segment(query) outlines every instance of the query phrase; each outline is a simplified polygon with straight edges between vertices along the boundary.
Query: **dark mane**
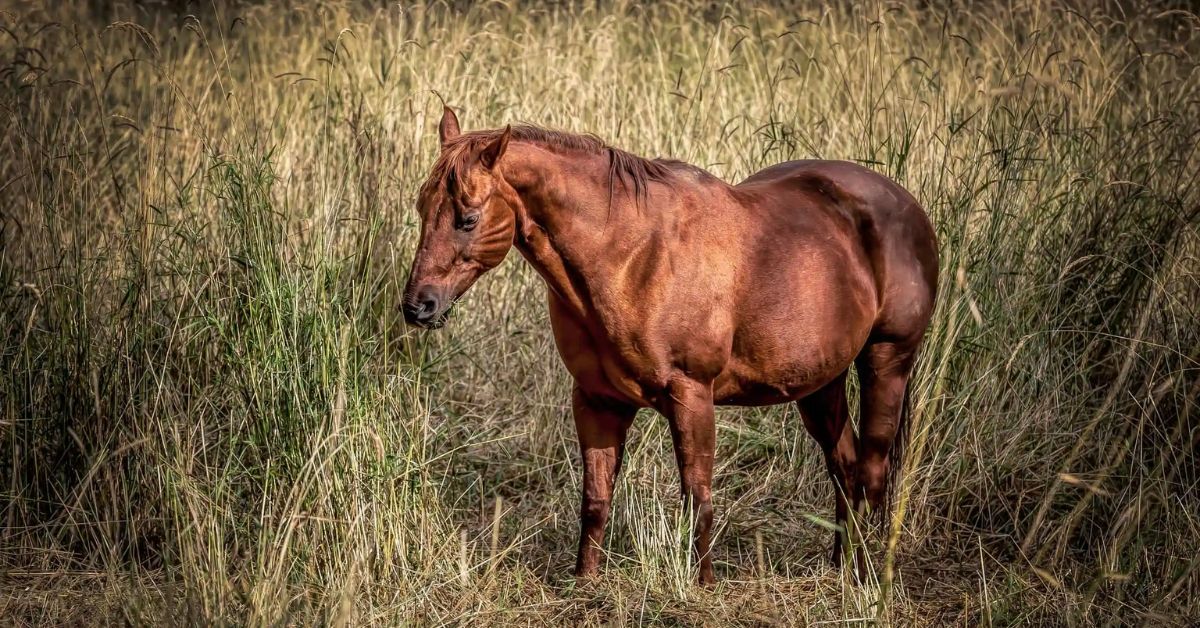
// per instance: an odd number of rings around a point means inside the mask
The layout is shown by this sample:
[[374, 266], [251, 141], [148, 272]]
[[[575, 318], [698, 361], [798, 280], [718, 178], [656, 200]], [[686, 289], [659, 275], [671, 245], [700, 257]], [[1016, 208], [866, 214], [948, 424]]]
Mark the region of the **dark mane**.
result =
[[[600, 138], [591, 134], [578, 134], [521, 124], [512, 126], [510, 139], [533, 143], [561, 152], [574, 152], [606, 155], [609, 160], [610, 184], [610, 197], [619, 183], [631, 191], [639, 202], [646, 196], [649, 182], [670, 183], [670, 176], [675, 166], [682, 163], [670, 160], [647, 159], [609, 145]], [[450, 140], [435, 163], [429, 182], [439, 182], [446, 177], [448, 185], [462, 179], [478, 153], [491, 141], [503, 133], [502, 129], [466, 132]]]

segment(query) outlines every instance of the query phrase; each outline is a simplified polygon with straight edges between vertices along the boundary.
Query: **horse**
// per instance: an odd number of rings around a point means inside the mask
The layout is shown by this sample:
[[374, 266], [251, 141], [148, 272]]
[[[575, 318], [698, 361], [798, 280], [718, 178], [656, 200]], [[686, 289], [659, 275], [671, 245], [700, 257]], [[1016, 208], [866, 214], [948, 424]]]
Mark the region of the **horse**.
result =
[[[701, 585], [715, 582], [710, 540], [714, 520], [711, 494], [716, 440], [714, 405], [754, 406], [795, 402], [805, 427], [820, 446], [835, 489], [834, 563], [841, 565], [850, 509], [881, 511], [902, 452], [910, 376], [935, 304], [938, 273], [937, 238], [928, 216], [912, 195], [891, 179], [849, 161], [793, 160], [760, 170], [735, 186], [682, 161], [641, 158], [595, 137], [524, 125], [462, 133], [456, 112], [445, 106], [438, 128], [441, 150], [416, 200], [421, 231], [401, 305], [406, 322], [424, 328], [442, 327], [452, 306], [482, 274], [497, 266], [514, 246], [546, 283], [550, 324], [557, 349], [573, 381], [572, 408], [583, 468], [576, 576], [582, 579], [597, 572], [615, 483], [621, 467], [627, 432], [639, 408], [653, 408], [668, 420], [685, 505], [694, 517], [692, 545]], [[859, 433], [850, 423], [845, 382], [852, 365], [860, 381]]]

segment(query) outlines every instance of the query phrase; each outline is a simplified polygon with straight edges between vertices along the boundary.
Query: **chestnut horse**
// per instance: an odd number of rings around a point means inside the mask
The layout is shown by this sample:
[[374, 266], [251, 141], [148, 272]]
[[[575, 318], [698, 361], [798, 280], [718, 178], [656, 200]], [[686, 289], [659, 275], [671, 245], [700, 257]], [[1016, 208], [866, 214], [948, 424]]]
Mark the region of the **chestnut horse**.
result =
[[[526, 126], [462, 133], [453, 110], [446, 108], [439, 126], [441, 152], [417, 200], [422, 230], [404, 296], [403, 311], [408, 323], [430, 328], [442, 326], [453, 303], [485, 272], [499, 264], [514, 245], [547, 283], [550, 319], [558, 351], [574, 382], [572, 406], [584, 466], [577, 576], [595, 572], [629, 425], [640, 407], [653, 407], [668, 419], [684, 497], [694, 513], [694, 545], [702, 584], [714, 581], [710, 543], [713, 515], [711, 497], [715, 444], [714, 405], [764, 405], [796, 401], [806, 428], [821, 446], [836, 492], [836, 518], [844, 533], [850, 507], [884, 508], [891, 469], [897, 468], [909, 377], [934, 306], [938, 268], [935, 233], [924, 211], [909, 193], [888, 178], [849, 162], [806, 160], [772, 165], [734, 186], [683, 162], [644, 159], [605, 144], [597, 138]], [[858, 435], [850, 424], [845, 384], [852, 364], [862, 384]], [[843, 535], [835, 533], [834, 561], [841, 563]]]

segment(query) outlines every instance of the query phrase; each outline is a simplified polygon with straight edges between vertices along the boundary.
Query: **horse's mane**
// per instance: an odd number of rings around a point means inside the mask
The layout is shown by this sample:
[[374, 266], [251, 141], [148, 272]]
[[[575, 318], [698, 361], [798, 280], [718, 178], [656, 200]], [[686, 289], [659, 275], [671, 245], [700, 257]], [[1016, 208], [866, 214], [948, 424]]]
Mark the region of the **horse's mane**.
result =
[[[670, 184], [670, 175], [681, 162], [661, 159], [648, 159], [609, 145], [602, 139], [592, 134], [578, 134], [522, 124], [511, 126], [511, 139], [534, 143], [558, 152], [575, 152], [606, 155], [609, 160], [610, 196], [618, 183], [630, 190], [638, 201], [644, 198], [650, 181]], [[446, 178], [448, 184], [453, 185], [455, 181], [461, 181], [481, 150], [502, 133], [503, 129], [466, 132], [449, 140], [435, 164], [429, 182], [439, 182]]]

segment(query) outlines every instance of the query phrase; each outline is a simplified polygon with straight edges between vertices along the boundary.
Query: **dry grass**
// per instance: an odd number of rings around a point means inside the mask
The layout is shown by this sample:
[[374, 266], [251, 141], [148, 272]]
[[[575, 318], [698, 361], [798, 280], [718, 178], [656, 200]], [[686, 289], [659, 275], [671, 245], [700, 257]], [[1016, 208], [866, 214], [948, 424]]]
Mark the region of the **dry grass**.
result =
[[[20, 624], [118, 622], [397, 624], [809, 624], [827, 621], [909, 624], [1182, 624], [1200, 615], [1200, 524], [1196, 457], [1200, 391], [1199, 18], [1165, 4], [1081, 8], [1049, 0], [1004, 10], [868, 2], [850, 9], [739, 7], [675, 0], [650, 7], [392, 5], [379, 11], [347, 3], [288, 11], [253, 5], [93, 9], [28, 5], [0, 14], [0, 186], [3, 248], [0, 276], [0, 616]], [[566, 376], [552, 348], [539, 279], [515, 257], [478, 284], [439, 335], [407, 331], [396, 310], [414, 235], [413, 196], [435, 154], [436, 89], [473, 129], [519, 120], [596, 134], [637, 153], [680, 157], [733, 181], [775, 161], [812, 156], [860, 160], [898, 179], [932, 212], [942, 244], [944, 289], [915, 386], [916, 421], [902, 496], [893, 600], [881, 605], [878, 577], [860, 587], [825, 563], [832, 487], [793, 407], [722, 410], [717, 488], [719, 589], [695, 589], [664, 422], [648, 414], [639, 419], [618, 492], [604, 580], [577, 584], [568, 575], [575, 543], [578, 475]]]

